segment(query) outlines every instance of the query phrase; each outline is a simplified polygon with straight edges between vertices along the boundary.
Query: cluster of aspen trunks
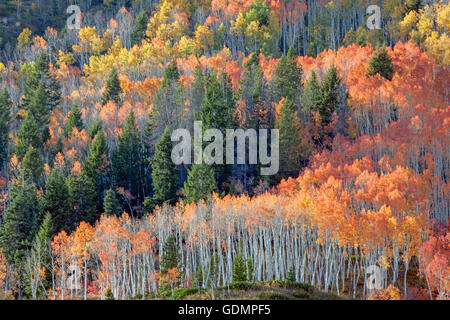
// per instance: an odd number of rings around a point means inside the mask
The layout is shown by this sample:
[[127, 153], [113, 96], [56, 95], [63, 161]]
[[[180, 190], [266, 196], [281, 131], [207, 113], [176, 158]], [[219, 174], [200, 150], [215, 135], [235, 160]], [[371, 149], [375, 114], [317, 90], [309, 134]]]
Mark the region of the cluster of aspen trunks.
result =
[[[239, 197], [211, 198], [208, 203], [186, 205], [166, 206], [157, 209], [155, 214], [141, 219], [131, 219], [125, 212], [121, 217], [105, 216], [89, 231], [78, 229], [57, 246], [53, 245], [54, 273], [56, 295], [61, 296], [61, 288], [65, 288], [67, 298], [71, 291], [67, 283], [67, 274], [70, 266], [76, 263], [81, 274], [79, 289], [86, 287], [86, 277], [94, 279], [102, 297], [107, 289], [111, 289], [115, 297], [123, 299], [159, 290], [159, 264], [164, 255], [164, 245], [169, 236], [174, 236], [178, 253], [180, 278], [179, 287], [212, 287], [227, 286], [233, 282], [233, 263], [237, 253], [245, 259], [251, 259], [251, 281], [285, 280], [289, 271], [294, 270], [296, 281], [312, 284], [323, 291], [362, 297], [369, 295], [366, 270], [368, 266], [379, 265], [381, 270], [381, 286], [386, 287], [392, 283], [401, 286], [411, 260], [425, 233], [425, 228], [410, 229], [406, 226], [421, 224], [420, 216], [403, 219], [394, 216], [384, 206], [378, 215], [359, 217], [357, 224], [345, 219], [328, 225], [322, 224], [318, 210], [300, 193], [296, 195], [265, 194], [252, 198], [244, 196]], [[379, 225], [380, 214], [384, 219], [396, 219], [397, 226], [391, 230], [371, 230]], [[211, 258], [216, 253], [218, 265], [212, 275]], [[346, 221], [353, 230], [345, 230]]]

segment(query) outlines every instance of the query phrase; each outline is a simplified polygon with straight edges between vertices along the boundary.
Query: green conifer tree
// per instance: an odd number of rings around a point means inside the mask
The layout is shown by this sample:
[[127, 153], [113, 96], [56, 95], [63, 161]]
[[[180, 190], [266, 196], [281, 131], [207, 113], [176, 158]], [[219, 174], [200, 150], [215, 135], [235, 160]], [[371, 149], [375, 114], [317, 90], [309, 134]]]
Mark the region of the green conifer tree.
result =
[[55, 235], [61, 231], [69, 229], [69, 225], [71, 213], [71, 206], [68, 187], [65, 179], [60, 169], [54, 168], [47, 179], [46, 184], [46, 190], [43, 199], [43, 212], [46, 214], [50, 214], [53, 228], [52, 231], [52, 235]]
[[142, 191], [144, 180], [144, 158], [143, 147], [139, 130], [137, 126], [133, 111], [131, 111], [127, 117], [119, 140], [117, 150], [115, 150], [112, 163], [113, 167], [113, 173], [116, 185], [127, 190], [135, 197], [139, 199], [143, 197]]
[[289, 99], [285, 99], [281, 108], [279, 116], [277, 120], [276, 127], [279, 131], [279, 141], [280, 163], [280, 170], [279, 174], [284, 178], [297, 175], [300, 170], [300, 164], [302, 153], [302, 149], [301, 140], [299, 139], [299, 135], [301, 127], [299, 119], [297, 115], [296, 108], [292, 101]]
[[39, 133], [37, 124], [35, 119], [32, 113], [27, 113], [27, 115], [23, 121], [19, 130], [17, 134], [17, 142], [14, 148], [14, 152], [20, 160], [24, 157], [30, 145], [37, 149], [41, 148], [42, 144]]
[[374, 53], [372, 57], [369, 62], [369, 70], [367, 76], [373, 76], [378, 74], [388, 80], [392, 80], [394, 73], [393, 63], [391, 58], [387, 52], [385, 47], [384, 47]]
[[166, 127], [160, 140], [157, 144], [154, 158], [151, 160], [152, 170], [153, 197], [152, 200], [153, 206], [160, 205], [165, 202], [173, 203], [176, 199], [177, 181], [176, 168], [171, 158], [171, 154], [173, 145], [170, 136], [169, 128]]
[[104, 207], [104, 214], [108, 216], [114, 215], [118, 216], [121, 212], [120, 208], [120, 204], [117, 198], [116, 193], [113, 189], [109, 189], [106, 193], [104, 200], [103, 209]]
[[106, 83], [105, 88], [102, 99], [102, 104], [104, 105], [108, 103], [108, 102], [112, 100], [113, 101], [118, 105], [120, 104], [120, 95], [122, 91], [118, 77], [117, 69], [113, 68]]
[[83, 128], [82, 114], [80, 110], [78, 105], [74, 104], [71, 110], [68, 115], [66, 125], [64, 129], [65, 135], [68, 138], [73, 128], [76, 127], [78, 131], [81, 131]]
[[6, 157], [7, 157], [8, 153], [9, 131], [10, 127], [11, 113], [11, 101], [8, 92], [5, 87], [0, 93], [0, 167], [2, 167]]
[[160, 265], [160, 269], [163, 274], [167, 273], [168, 270], [177, 267], [179, 267], [179, 257], [178, 250], [175, 237], [171, 235], [166, 240], [163, 246], [163, 254], [162, 259]]
[[148, 21], [148, 17], [145, 11], [141, 10], [136, 18], [135, 22], [135, 26], [134, 30], [131, 34], [131, 39], [132, 45], [135, 45], [140, 43], [146, 36], [146, 32]]
[[189, 171], [187, 180], [184, 184], [183, 193], [185, 195], [187, 203], [195, 202], [195, 203], [202, 199], [206, 199], [210, 196], [213, 191], [217, 189], [215, 177], [215, 173], [213, 167], [203, 163], [201, 164], [193, 164]]

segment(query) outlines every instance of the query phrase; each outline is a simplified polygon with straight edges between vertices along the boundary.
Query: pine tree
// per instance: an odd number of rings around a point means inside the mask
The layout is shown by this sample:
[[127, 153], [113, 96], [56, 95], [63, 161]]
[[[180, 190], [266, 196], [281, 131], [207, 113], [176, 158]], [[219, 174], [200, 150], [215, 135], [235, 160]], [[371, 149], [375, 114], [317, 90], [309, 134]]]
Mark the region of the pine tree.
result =
[[66, 230], [67, 232], [72, 231], [79, 222], [84, 221], [93, 224], [99, 218], [99, 214], [96, 209], [96, 193], [95, 186], [92, 180], [84, 174], [77, 176], [70, 175], [67, 179], [72, 216], [68, 224], [71, 228], [71, 230]]
[[35, 119], [32, 113], [27, 113], [26, 117], [22, 122], [21, 126], [17, 134], [17, 142], [14, 148], [14, 152], [20, 160], [22, 159], [27, 151], [29, 146], [30, 145], [37, 149], [41, 148], [42, 144], [39, 133], [37, 124]]
[[225, 90], [226, 82], [220, 83], [219, 82], [215, 73], [207, 76], [206, 87], [207, 87], [203, 104], [200, 113], [200, 119], [202, 122], [202, 126], [203, 130], [214, 128], [219, 130], [224, 134], [226, 129], [233, 128], [233, 104], [228, 103], [224, 94]]
[[102, 100], [102, 104], [104, 105], [108, 103], [108, 102], [112, 100], [113, 101], [118, 105], [120, 104], [120, 95], [122, 91], [118, 77], [117, 69], [113, 68], [106, 83], [105, 90], [103, 94]]
[[37, 149], [34, 148], [30, 145], [27, 152], [23, 158], [22, 167], [24, 179], [28, 182], [33, 182], [40, 187], [41, 181], [43, 170], [43, 163], [42, 158], [39, 153]]
[[245, 67], [239, 91], [239, 96], [245, 105], [244, 116], [244, 123], [245, 127], [258, 130], [263, 119], [259, 118], [262, 114], [261, 110], [262, 106], [262, 99], [261, 95], [263, 87], [263, 75], [259, 59], [259, 53], [257, 52], [252, 54], [248, 61], [245, 63]]
[[[226, 129], [230, 129], [234, 128], [234, 121], [233, 114], [235, 109], [234, 100], [232, 96], [232, 90], [228, 81], [229, 79], [226, 74], [221, 74], [221, 82], [218, 81], [215, 73], [207, 76], [206, 83], [207, 83], [205, 96], [199, 116], [202, 123], [203, 131], [211, 128], [216, 129], [222, 132], [224, 137], [226, 133]], [[217, 184], [222, 191], [222, 187], [228, 178], [230, 169], [229, 166], [222, 164], [213, 164], [212, 166], [215, 173], [215, 177]], [[225, 151], [225, 140], [223, 146]]]
[[302, 111], [309, 119], [310, 115], [310, 111], [319, 111], [320, 106], [321, 102], [321, 88], [317, 80], [316, 74], [314, 70], [313, 70], [309, 79], [307, 82], [301, 99]]
[[60, 169], [55, 168], [51, 171], [46, 183], [46, 188], [43, 200], [43, 212], [50, 214], [53, 226], [52, 235], [55, 235], [63, 230], [68, 230], [71, 212], [71, 206], [68, 187], [64, 177]]
[[294, 268], [292, 267], [290, 267], [286, 278], [286, 281], [291, 283], [295, 283], [296, 281]]
[[191, 85], [191, 90], [189, 91], [191, 95], [190, 102], [190, 107], [195, 118], [197, 113], [199, 112], [202, 106], [205, 96], [205, 92], [206, 80], [204, 75], [200, 66], [196, 66], [193, 73], [194, 75], [194, 79]]
[[163, 274], [167, 273], [168, 270], [177, 267], [179, 267], [179, 257], [178, 250], [175, 237], [171, 235], [166, 240], [163, 247], [163, 254], [162, 259], [160, 265], [160, 269]]
[[37, 219], [39, 212], [39, 201], [37, 195], [35, 184], [18, 181], [13, 184], [11, 191], [11, 201], [3, 217], [3, 222], [0, 228], [0, 245], [7, 261], [13, 266], [17, 278], [15, 279], [18, 286], [18, 294], [19, 300], [23, 295], [23, 289], [27, 286], [24, 277], [25, 272], [24, 269], [26, 260], [26, 256], [31, 247], [37, 231]]
[[115, 300], [115, 298], [113, 294], [111, 289], [109, 288], [108, 288], [105, 294], [105, 300]]
[[59, 105], [61, 98], [60, 85], [58, 82], [50, 72], [50, 68], [48, 58], [46, 53], [41, 53], [36, 62], [36, 68], [41, 77], [42, 82], [44, 83], [48, 104], [48, 108], [50, 111], [54, 109]]
[[299, 118], [298, 118], [295, 106], [290, 99], [285, 99], [280, 110], [279, 116], [277, 120], [276, 127], [279, 131], [280, 172], [280, 176], [284, 178], [288, 176], [292, 176], [298, 174], [300, 167], [300, 163], [302, 152], [301, 140], [298, 138], [301, 128]]
[[90, 146], [88, 156], [83, 164], [83, 173], [92, 181], [93, 181], [96, 187], [97, 209], [101, 211], [103, 205], [103, 201], [104, 193], [110, 179], [110, 163], [108, 159], [108, 148], [105, 134], [103, 130], [100, 130], [95, 136]]
[[0, 168], [2, 167], [5, 160], [8, 154], [8, 148], [9, 134], [11, 115], [11, 101], [8, 92], [5, 87], [0, 93]]
[[297, 105], [299, 100], [302, 86], [301, 80], [303, 71], [301, 67], [298, 66], [295, 51], [293, 47], [290, 47], [287, 55], [281, 57], [274, 71], [274, 77], [273, 79], [275, 87], [274, 98], [276, 102], [280, 101], [282, 97], [290, 100]]
[[38, 291], [43, 291], [41, 290], [47, 288], [51, 287], [52, 275], [50, 271], [52, 269], [51, 252], [51, 245], [50, 245], [53, 235], [53, 228], [51, 215], [48, 212], [44, 217], [34, 240], [32, 247], [30, 251], [30, 256], [39, 257], [39, 258], [35, 260], [40, 260], [41, 265], [40, 266], [41, 271], [44, 267], [45, 272], [41, 281], [43, 287], [38, 288]]
[[176, 168], [171, 158], [171, 153], [173, 147], [168, 127], [166, 127], [160, 140], [157, 144], [154, 158], [151, 160], [152, 170], [153, 197], [152, 200], [153, 206], [160, 205], [165, 202], [173, 203], [176, 200], [177, 182]]
[[195, 203], [202, 199], [206, 199], [210, 196], [213, 191], [217, 189], [214, 170], [212, 166], [203, 163], [201, 164], [193, 164], [189, 171], [187, 180], [184, 184], [183, 193], [185, 195], [187, 203], [195, 202]]
[[81, 113], [78, 105], [74, 104], [67, 118], [66, 127], [65, 125], [64, 132], [66, 137], [70, 137], [69, 136], [73, 128], [76, 127], [78, 131], [81, 131], [83, 128], [82, 113]]
[[126, 119], [120, 138], [119, 136], [118, 146], [113, 156], [113, 172], [116, 185], [127, 190], [135, 197], [142, 198], [142, 188], [144, 173], [144, 162], [143, 147], [141, 140], [140, 133], [136, 123], [133, 111], [132, 110]]
[[101, 120], [97, 119], [90, 125], [90, 126], [87, 133], [90, 138], [93, 139], [97, 134], [98, 133], [103, 130], [103, 125]]
[[321, 84], [321, 95], [322, 97], [320, 106], [318, 110], [321, 116], [323, 126], [328, 125], [331, 120], [331, 116], [337, 108], [339, 104], [339, 93], [341, 81], [337, 75], [337, 71], [334, 65], [327, 71]]
[[135, 28], [133, 32], [131, 34], [131, 41], [132, 45], [140, 44], [141, 41], [145, 38], [148, 21], [148, 17], [145, 11], [143, 10], [142, 9], [136, 18], [135, 23]]
[[49, 131], [48, 127], [49, 123], [49, 117], [51, 109], [50, 108], [47, 94], [44, 87], [43, 83], [39, 83], [39, 84], [35, 91], [27, 108], [27, 111], [31, 113], [34, 117], [36, 121], [41, 138], [44, 143], [49, 137]]
[[117, 198], [116, 193], [113, 189], [109, 189], [106, 193], [104, 200], [103, 209], [104, 207], [104, 214], [108, 216], [114, 215], [118, 216], [121, 212], [120, 208], [120, 204]]
[[25, 80], [25, 85], [24, 96], [22, 102], [22, 106], [25, 110], [29, 110], [30, 103], [37, 90], [40, 85], [44, 88], [46, 100], [46, 104], [38, 107], [40, 108], [49, 110], [49, 112], [59, 105], [61, 99], [60, 86], [56, 79], [50, 74], [50, 68], [46, 52], [39, 55], [37, 60], [33, 62], [31, 71], [29, 75]]
[[244, 258], [243, 258], [241, 254], [236, 254], [234, 258], [233, 265], [233, 282], [242, 282], [247, 281], [247, 269]]
[[394, 70], [391, 58], [387, 52], [384, 46], [382, 49], [374, 53], [372, 57], [369, 62], [369, 70], [367, 76], [373, 76], [377, 74], [385, 78], [391, 82], [394, 72]]
[[0, 245], [9, 263], [19, 262], [22, 261], [25, 254], [25, 251], [29, 249], [37, 231], [37, 220], [39, 212], [39, 202], [36, 191], [36, 186], [32, 183], [27, 183], [18, 181], [14, 183], [11, 189], [11, 201], [3, 217], [3, 223], [0, 229]]

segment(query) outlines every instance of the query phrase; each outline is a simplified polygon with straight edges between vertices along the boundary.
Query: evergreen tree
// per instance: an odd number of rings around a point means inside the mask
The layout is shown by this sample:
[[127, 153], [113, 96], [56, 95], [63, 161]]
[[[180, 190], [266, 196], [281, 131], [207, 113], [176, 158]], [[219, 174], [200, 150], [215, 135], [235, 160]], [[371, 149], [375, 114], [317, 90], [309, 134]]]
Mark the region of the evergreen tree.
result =
[[43, 213], [50, 214], [52, 222], [52, 235], [55, 235], [63, 230], [68, 230], [71, 212], [71, 206], [68, 187], [60, 169], [55, 168], [51, 171], [46, 183], [46, 190], [43, 199]]
[[191, 85], [191, 90], [189, 91], [191, 95], [190, 100], [190, 108], [195, 118], [197, 113], [199, 112], [202, 106], [205, 96], [205, 92], [206, 80], [204, 75], [200, 66], [196, 66], [193, 73], [194, 75], [194, 79]]
[[234, 258], [233, 265], [233, 282], [242, 282], [247, 281], [247, 269], [244, 258], [243, 258], [241, 254], [237, 254]]
[[171, 235], [171, 236], [168, 237], [163, 246], [163, 254], [162, 259], [160, 265], [160, 269], [163, 274], [167, 273], [169, 269], [176, 268], [174, 267], [179, 267], [179, 257], [178, 250], [175, 237]]
[[328, 125], [331, 119], [332, 112], [337, 109], [339, 102], [339, 92], [341, 81], [337, 75], [337, 71], [334, 65], [327, 71], [321, 84], [321, 95], [322, 97], [320, 106], [318, 110], [321, 116], [323, 126]]
[[105, 134], [103, 130], [100, 130], [95, 136], [90, 146], [88, 156], [83, 164], [83, 173], [94, 183], [96, 187], [97, 208], [100, 212], [102, 210], [104, 193], [109, 181], [110, 177], [110, 163], [108, 160], [108, 148]]
[[283, 179], [284, 177], [297, 175], [300, 169], [300, 163], [302, 152], [301, 140], [299, 139], [300, 127], [300, 123], [295, 106], [290, 99], [286, 99], [281, 107], [279, 116], [277, 120], [276, 128], [279, 129], [279, 141], [280, 163], [280, 174]]
[[0, 229], [0, 247], [2, 248], [8, 262], [13, 263], [15, 262], [19, 264], [23, 260], [26, 250], [29, 249], [37, 231], [37, 220], [39, 212], [39, 202], [36, 191], [36, 186], [32, 183], [27, 183], [22, 181], [14, 183], [11, 189], [11, 201], [3, 217], [3, 223]]
[[70, 175], [67, 179], [72, 216], [68, 224], [71, 228], [66, 232], [72, 231], [82, 220], [93, 225], [98, 218], [99, 214], [96, 209], [96, 193], [95, 186], [91, 179], [84, 174], [78, 176]]
[[43, 83], [40, 83], [34, 92], [34, 93], [29, 104], [28, 103], [27, 111], [33, 115], [36, 121], [41, 138], [44, 143], [49, 137], [49, 131], [48, 127], [49, 123], [49, 117], [51, 109], [50, 108], [47, 95]]
[[273, 79], [275, 87], [274, 98], [276, 102], [280, 101], [282, 97], [290, 100], [296, 105], [298, 105], [300, 95], [302, 86], [301, 80], [303, 71], [301, 67], [298, 66], [295, 51], [293, 47], [290, 47], [287, 55], [281, 57], [274, 71], [274, 77]]
[[227, 82], [224, 81], [220, 84], [215, 73], [212, 74], [207, 76], [206, 92], [200, 113], [200, 119], [202, 122], [202, 129], [205, 130], [212, 128], [218, 129], [225, 134], [225, 130], [234, 127], [233, 120], [234, 105], [226, 100], [225, 93]]
[[214, 170], [212, 166], [211, 166], [204, 163], [200, 164], [193, 164], [189, 171], [187, 180], [184, 184], [183, 193], [185, 195], [187, 203], [196, 202], [202, 199], [206, 199], [210, 196], [213, 191], [217, 189]]
[[101, 120], [97, 119], [90, 125], [90, 126], [87, 133], [90, 138], [93, 139], [97, 134], [98, 133], [103, 130], [103, 125]]
[[42, 82], [44, 83], [47, 99], [48, 104], [48, 108], [50, 111], [54, 109], [59, 105], [61, 98], [60, 85], [58, 82], [50, 72], [50, 68], [48, 58], [46, 53], [41, 53], [38, 58], [36, 62], [36, 68], [41, 77]]
[[37, 149], [34, 148], [30, 145], [27, 152], [23, 158], [22, 167], [24, 179], [28, 182], [33, 182], [37, 185], [40, 186], [43, 169], [43, 163], [42, 158], [39, 153]]
[[113, 101], [118, 105], [120, 104], [120, 95], [122, 91], [118, 77], [117, 69], [113, 68], [106, 83], [105, 90], [103, 94], [102, 100], [102, 104], [104, 105], [108, 103], [108, 102], [112, 100]]
[[259, 59], [259, 53], [257, 52], [252, 54], [248, 61], [245, 63], [245, 67], [239, 91], [239, 95], [245, 106], [244, 123], [245, 127], [258, 130], [264, 120], [260, 118], [263, 113], [261, 109], [263, 105], [262, 103], [263, 97], [261, 96], [263, 87], [263, 75]]
[[294, 268], [292, 267], [290, 267], [286, 278], [286, 281], [291, 283], [295, 283], [296, 281]]
[[14, 148], [14, 153], [19, 157], [17, 158], [22, 159], [27, 151], [29, 146], [30, 145], [37, 149], [41, 148], [42, 144], [39, 133], [37, 124], [35, 119], [32, 113], [27, 113], [26, 117], [22, 122], [21, 126], [17, 134], [17, 142]]
[[369, 67], [368, 76], [373, 76], [377, 74], [391, 81], [394, 73], [394, 70], [391, 58], [384, 47], [382, 49], [374, 53], [372, 57], [369, 62]]
[[[37, 107], [51, 111], [59, 105], [61, 99], [60, 86], [56, 79], [51, 74], [48, 60], [46, 52], [39, 55], [37, 60], [33, 62], [31, 71], [25, 81], [25, 85], [24, 96], [22, 102], [22, 107], [28, 111], [31, 101], [35, 95], [38, 88], [40, 85], [44, 90], [46, 99], [45, 104]], [[42, 93], [40, 93], [41, 97]]]
[[22, 298], [23, 294], [23, 289], [27, 286], [24, 277], [24, 269], [26, 256], [32, 245], [37, 229], [37, 217], [39, 213], [39, 201], [37, 195], [35, 184], [20, 181], [14, 183], [11, 189], [11, 201], [3, 217], [3, 222], [0, 228], [0, 245], [8, 263], [12, 264], [16, 272], [16, 282], [18, 286], [18, 299]]
[[[234, 128], [234, 118], [233, 114], [235, 109], [234, 99], [232, 95], [232, 91], [228, 76], [226, 74], [222, 74], [219, 82], [215, 73], [207, 76], [207, 87], [203, 104], [199, 116], [202, 123], [203, 131], [211, 128], [220, 130], [225, 138], [226, 133], [226, 129], [230, 129]], [[222, 191], [224, 185], [230, 174], [229, 175], [230, 167], [224, 164], [213, 164], [212, 166], [215, 173], [215, 178], [218, 186]], [[224, 145], [223, 146], [225, 151], [225, 141], [223, 141]]]
[[108, 288], [105, 294], [105, 300], [115, 300], [115, 298], [113, 294], [111, 289], [109, 288]]
[[160, 205], [165, 202], [173, 203], [176, 198], [177, 184], [176, 168], [171, 158], [171, 153], [173, 147], [168, 127], [166, 127], [160, 140], [157, 144], [154, 158], [151, 160], [152, 170], [153, 197], [152, 200], [153, 206]]
[[79, 105], [74, 104], [71, 110], [68, 115], [66, 125], [64, 129], [65, 135], [68, 138], [73, 128], [76, 127], [79, 132], [83, 129], [82, 114], [78, 106]]
[[132, 45], [140, 44], [141, 41], [145, 38], [148, 21], [148, 17], [145, 11], [143, 10], [142, 9], [136, 18], [135, 23], [135, 28], [134, 30], [131, 34], [131, 41]]
[[4, 161], [8, 154], [9, 129], [11, 117], [11, 101], [8, 92], [5, 87], [0, 93], [0, 169], [3, 165]]
[[316, 74], [314, 70], [313, 70], [309, 79], [307, 82], [301, 99], [302, 111], [309, 119], [310, 115], [310, 111], [319, 111], [321, 102], [321, 88], [317, 80]]
[[104, 214], [109, 216], [112, 215], [120, 215], [120, 204], [116, 196], [116, 192], [112, 189], [108, 189], [106, 193], [104, 200], [103, 209], [104, 207]]
[[51, 252], [51, 242], [53, 235], [53, 228], [51, 216], [48, 212], [44, 217], [32, 245], [30, 252], [30, 256], [34, 256], [35, 260], [40, 261], [40, 270], [45, 267], [45, 272], [41, 281], [43, 287], [39, 287], [37, 291], [41, 291], [51, 286], [52, 276], [50, 270], [52, 269]]
[[116, 185], [127, 190], [134, 196], [139, 198], [142, 197], [143, 178], [144, 176], [143, 147], [141, 140], [140, 133], [136, 123], [133, 111], [131, 111], [125, 122], [121, 136], [119, 138], [118, 146], [113, 157], [113, 171]]

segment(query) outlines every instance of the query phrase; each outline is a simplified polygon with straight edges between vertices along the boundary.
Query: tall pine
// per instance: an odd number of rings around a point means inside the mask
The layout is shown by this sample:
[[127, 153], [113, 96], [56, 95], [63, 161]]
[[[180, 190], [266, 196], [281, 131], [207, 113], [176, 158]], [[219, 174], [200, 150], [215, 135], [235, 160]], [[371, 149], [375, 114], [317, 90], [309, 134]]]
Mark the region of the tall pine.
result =
[[11, 113], [11, 101], [8, 92], [5, 87], [0, 93], [0, 168], [2, 167], [6, 157], [7, 157], [8, 153], [9, 131], [10, 127]]
[[392, 60], [387, 51], [385, 47], [384, 47], [374, 53], [372, 57], [369, 62], [369, 67], [368, 76], [373, 76], [378, 74], [388, 80], [392, 80], [393, 75], [394, 71]]
[[201, 164], [193, 164], [189, 171], [187, 180], [184, 184], [183, 193], [186, 199], [185, 199], [187, 203], [196, 202], [200, 201], [202, 199], [206, 199], [210, 196], [213, 191], [217, 190], [217, 186], [215, 178], [215, 173], [213, 167], [203, 163]]
[[140, 132], [137, 126], [133, 111], [131, 111], [127, 117], [124, 124], [121, 136], [119, 137], [118, 146], [114, 153], [112, 162], [115, 181], [115, 185], [129, 191], [135, 198], [142, 200], [143, 194], [143, 189], [145, 180], [144, 173], [144, 162], [143, 145], [141, 139]]
[[148, 17], [145, 11], [141, 10], [136, 18], [135, 22], [135, 26], [134, 30], [131, 34], [131, 39], [132, 45], [140, 44], [141, 41], [145, 38], [148, 21]]
[[65, 179], [60, 169], [54, 168], [51, 172], [46, 182], [45, 193], [43, 199], [43, 213], [50, 215], [52, 222], [52, 235], [55, 235], [61, 231], [69, 229], [69, 225], [71, 213], [71, 206], [68, 187]]
[[165, 202], [173, 203], [176, 199], [177, 183], [177, 179], [176, 168], [171, 158], [171, 154], [173, 145], [170, 136], [170, 132], [168, 127], [166, 127], [160, 140], [157, 144], [154, 158], [151, 161], [152, 169], [152, 173], [153, 195], [152, 200], [153, 206], [160, 205]]
[[109, 76], [105, 86], [105, 90], [102, 97], [102, 104], [104, 105], [108, 103], [108, 102], [112, 100], [113, 101], [118, 105], [120, 104], [120, 95], [122, 91], [118, 77], [118, 75], [117, 71], [114, 67], [109, 75]]

